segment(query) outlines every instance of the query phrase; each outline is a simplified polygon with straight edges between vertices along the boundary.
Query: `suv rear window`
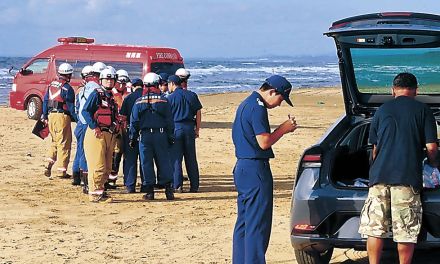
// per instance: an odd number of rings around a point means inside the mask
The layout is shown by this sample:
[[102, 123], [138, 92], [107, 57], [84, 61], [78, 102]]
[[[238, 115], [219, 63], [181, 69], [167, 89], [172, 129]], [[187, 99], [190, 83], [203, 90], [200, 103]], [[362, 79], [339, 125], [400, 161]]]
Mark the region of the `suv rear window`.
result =
[[183, 68], [184, 66], [183, 64], [173, 63], [160, 62], [156, 63], [152, 63], [151, 66], [151, 72], [158, 73], [167, 73], [171, 75], [175, 74], [176, 70], [180, 68]]
[[351, 48], [351, 53], [354, 71], [359, 92], [363, 93], [384, 94], [391, 94], [392, 81], [396, 74], [402, 72], [409, 72], [415, 74], [419, 83], [419, 94], [440, 94], [440, 48], [383, 49], [375, 48]]

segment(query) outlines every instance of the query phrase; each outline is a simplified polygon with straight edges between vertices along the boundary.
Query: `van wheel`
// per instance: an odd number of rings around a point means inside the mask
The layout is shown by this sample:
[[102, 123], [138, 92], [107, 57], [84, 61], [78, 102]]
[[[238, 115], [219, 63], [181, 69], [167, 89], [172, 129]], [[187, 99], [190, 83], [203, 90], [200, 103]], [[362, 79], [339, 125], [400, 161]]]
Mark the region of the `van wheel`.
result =
[[29, 119], [33, 119], [36, 120], [40, 119], [42, 112], [42, 102], [40, 98], [38, 97], [31, 97], [28, 102], [27, 107], [27, 115]]
[[328, 264], [330, 261], [333, 252], [333, 248], [331, 248], [324, 252], [313, 251], [306, 251], [294, 249], [295, 252], [296, 260], [299, 264]]

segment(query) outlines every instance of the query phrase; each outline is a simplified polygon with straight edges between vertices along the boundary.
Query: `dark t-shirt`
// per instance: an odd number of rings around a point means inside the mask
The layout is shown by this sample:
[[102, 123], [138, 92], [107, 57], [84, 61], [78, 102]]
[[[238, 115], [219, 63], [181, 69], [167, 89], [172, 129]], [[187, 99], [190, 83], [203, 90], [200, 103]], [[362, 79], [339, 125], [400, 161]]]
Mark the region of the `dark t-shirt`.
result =
[[274, 154], [271, 147], [265, 150], [261, 149], [255, 136], [271, 132], [268, 119], [268, 113], [261, 97], [257, 92], [253, 92], [250, 96], [243, 101], [238, 108], [236, 114], [232, 129], [232, 137], [235, 148], [236, 157], [240, 159], [267, 159], [274, 158]]
[[372, 121], [370, 131], [369, 141], [377, 147], [376, 158], [370, 168], [370, 186], [379, 183], [387, 184], [412, 186], [416, 189], [422, 189], [422, 162], [425, 156], [423, 149], [427, 143], [432, 143], [437, 141], [437, 134], [435, 120], [432, 112], [428, 106], [409, 97], [403, 96], [399, 96], [393, 100], [385, 103], [377, 110]]

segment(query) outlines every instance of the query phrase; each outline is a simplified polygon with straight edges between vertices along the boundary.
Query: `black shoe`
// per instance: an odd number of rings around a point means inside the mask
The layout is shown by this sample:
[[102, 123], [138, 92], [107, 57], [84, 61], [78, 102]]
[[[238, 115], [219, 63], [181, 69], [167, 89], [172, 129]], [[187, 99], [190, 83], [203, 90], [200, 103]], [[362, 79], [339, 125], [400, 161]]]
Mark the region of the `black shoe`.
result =
[[154, 200], [154, 192], [148, 192], [150, 193], [146, 193], [143, 197], [143, 199], [148, 200]]
[[107, 181], [104, 185], [104, 188], [105, 190], [110, 189], [117, 189], [117, 186], [115, 185], [113, 185], [108, 182]]
[[192, 188], [188, 191], [191, 193], [198, 193], [199, 192], [198, 189], [194, 189]]
[[183, 181], [188, 181], [190, 179], [187, 177], [183, 176]]
[[80, 173], [73, 173], [72, 177], [73, 175], [72, 185], [77, 186], [81, 184], [81, 182]]
[[82, 190], [84, 194], [88, 194], [89, 190], [88, 192], [88, 186], [86, 185], [84, 185]]
[[54, 164], [54, 162], [49, 162], [45, 168], [44, 175], [47, 177], [51, 177], [51, 170]]
[[174, 191], [171, 185], [165, 187], [165, 191], [166, 199], [169, 200], [173, 200], [175, 199], [174, 195]]

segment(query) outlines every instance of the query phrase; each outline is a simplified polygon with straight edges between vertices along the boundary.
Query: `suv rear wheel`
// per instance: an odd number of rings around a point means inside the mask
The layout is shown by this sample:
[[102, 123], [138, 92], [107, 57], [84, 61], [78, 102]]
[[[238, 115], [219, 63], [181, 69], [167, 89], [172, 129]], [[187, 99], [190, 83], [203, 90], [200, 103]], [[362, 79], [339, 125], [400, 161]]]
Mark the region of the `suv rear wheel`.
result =
[[324, 252], [310, 251], [296, 250], [298, 249], [293, 250], [295, 251], [296, 261], [300, 264], [328, 264], [330, 261], [333, 252], [333, 248], [331, 248]]
[[27, 107], [27, 115], [29, 119], [33, 119], [36, 120], [40, 119], [42, 112], [42, 102], [40, 98], [38, 97], [31, 97], [28, 102]]

